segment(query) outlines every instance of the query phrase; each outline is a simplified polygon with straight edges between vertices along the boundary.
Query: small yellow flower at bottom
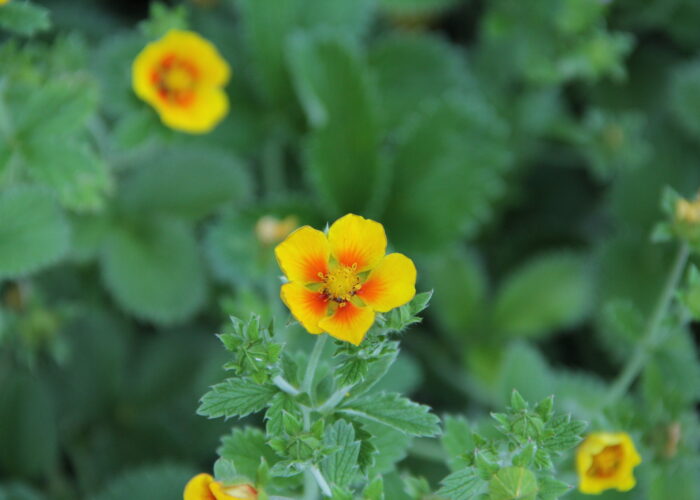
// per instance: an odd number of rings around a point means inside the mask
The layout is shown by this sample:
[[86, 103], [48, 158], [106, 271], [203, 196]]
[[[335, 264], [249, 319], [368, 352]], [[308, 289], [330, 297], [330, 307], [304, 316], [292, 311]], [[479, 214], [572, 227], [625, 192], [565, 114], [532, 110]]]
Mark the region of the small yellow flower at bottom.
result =
[[675, 216], [678, 221], [690, 224], [696, 224], [700, 223], [700, 200], [689, 201], [684, 199], [679, 199], [676, 204], [675, 209]]
[[232, 485], [225, 485], [217, 481], [209, 474], [203, 473], [191, 479], [186, 485], [183, 496], [184, 500], [258, 500], [258, 492], [254, 487], [247, 483]]
[[195, 134], [206, 133], [213, 129], [227, 114], [229, 107], [228, 97], [223, 89], [230, 77], [230, 68], [212, 43], [193, 32], [173, 29], [162, 38], [147, 45], [136, 57], [132, 66], [132, 86], [137, 96], [155, 108], [164, 124], [174, 129]]
[[598, 494], [609, 489], [616, 489], [620, 491], [629, 491], [637, 484], [632, 471], [642, 460], [636, 449], [630, 436], [626, 433], [595, 432], [588, 435], [578, 448], [576, 455], [576, 465], [579, 478], [579, 490], [586, 494]]

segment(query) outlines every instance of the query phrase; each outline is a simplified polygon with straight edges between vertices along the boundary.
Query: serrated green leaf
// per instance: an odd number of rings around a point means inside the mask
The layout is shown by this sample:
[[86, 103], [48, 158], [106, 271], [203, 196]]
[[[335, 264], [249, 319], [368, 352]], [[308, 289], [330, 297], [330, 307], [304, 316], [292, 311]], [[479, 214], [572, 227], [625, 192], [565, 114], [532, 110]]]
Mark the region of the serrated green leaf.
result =
[[371, 481], [367, 485], [363, 493], [363, 500], [385, 500], [384, 484], [382, 476], [377, 476]]
[[266, 435], [261, 431], [254, 428], [247, 427], [243, 429], [234, 428], [230, 434], [222, 438], [222, 445], [216, 452], [223, 458], [231, 461], [235, 467], [237, 473], [247, 478], [252, 481], [256, 478], [258, 469], [263, 457], [269, 465], [273, 465], [279, 460], [273, 449], [266, 444]]
[[382, 38], [370, 48], [369, 62], [376, 79], [382, 105], [381, 108], [382, 120], [386, 128], [394, 128], [399, 126], [412, 115], [421, 104], [439, 95], [468, 86], [467, 70], [463, 57], [454, 46], [437, 37], [423, 33], [419, 34], [398, 34]]
[[395, 469], [396, 464], [407, 456], [412, 440], [410, 436], [405, 433], [378, 423], [367, 422], [362, 424], [361, 428], [366, 434], [356, 431], [356, 438], [363, 439], [359, 459], [360, 467], [369, 474], [386, 474]]
[[272, 398], [270, 406], [265, 415], [267, 433], [271, 436], [279, 435], [284, 431], [282, 417], [285, 412], [291, 413], [297, 411], [298, 411], [298, 406], [290, 395], [283, 392], [279, 392]]
[[480, 478], [476, 469], [469, 467], [453, 472], [441, 481], [442, 487], [437, 494], [453, 500], [473, 500], [480, 494], [485, 492], [488, 484], [487, 482]]
[[215, 209], [225, 203], [240, 203], [251, 198], [253, 193], [252, 183], [242, 163], [230, 154], [208, 148], [181, 147], [158, 150], [139, 160], [139, 169], [124, 185], [120, 190], [120, 204], [128, 211], [139, 216], [145, 212], [159, 212], [193, 219], [197, 219], [208, 215]]
[[306, 36], [298, 33], [290, 42], [289, 59], [297, 92], [313, 129], [309, 134], [306, 146], [306, 166], [309, 180], [330, 211], [336, 215], [349, 212], [364, 213], [375, 207], [385, 186], [386, 166], [379, 156], [379, 132], [373, 90], [367, 69], [357, 47], [348, 40], [337, 36]]
[[223, 417], [227, 419], [235, 416], [242, 417], [261, 410], [269, 404], [270, 400], [278, 391], [275, 386], [257, 384], [251, 381], [238, 378], [230, 378], [223, 382], [212, 386], [211, 390], [202, 397], [197, 414], [211, 418]]
[[535, 454], [534, 461], [535, 464], [538, 469], [547, 471], [552, 470], [554, 466], [550, 454], [546, 449], [542, 448], [538, 448]]
[[570, 491], [573, 487], [567, 483], [548, 476], [538, 477], [539, 489], [539, 497], [543, 500], [556, 500]]
[[364, 379], [352, 388], [351, 397], [361, 396], [374, 387], [377, 383], [381, 382], [384, 377], [393, 366], [398, 356], [398, 343], [393, 343], [392, 348], [380, 356], [371, 360], [367, 364], [367, 368], [364, 374]]
[[471, 428], [467, 420], [462, 417], [447, 416], [444, 420], [444, 431], [441, 437], [441, 443], [447, 454], [450, 467], [453, 471], [465, 465], [462, 456], [474, 449], [474, 445]]
[[589, 310], [592, 300], [592, 285], [586, 261], [582, 258], [573, 254], [559, 253], [539, 257], [527, 263], [508, 278], [502, 287], [496, 300], [494, 315], [494, 320], [498, 329], [508, 335], [515, 337], [531, 337], [539, 338], [552, 333], [558, 328], [570, 327], [583, 319]]
[[0, 193], [0, 279], [25, 275], [34, 272], [51, 264], [63, 257], [69, 248], [70, 228], [65, 218], [50, 196], [45, 190], [32, 187], [15, 187]]
[[581, 435], [587, 426], [586, 422], [575, 420], [571, 420], [571, 415], [560, 415], [554, 417], [550, 422], [540, 444], [549, 451], [554, 451], [556, 452], [565, 451], [574, 447], [582, 440]]
[[507, 467], [499, 471], [491, 480], [489, 484], [489, 495], [490, 500], [535, 500], [538, 492], [538, 485], [536, 475], [524, 467]]
[[349, 486], [359, 469], [358, 464], [358, 458], [360, 450], [360, 442], [356, 441], [354, 429], [352, 425], [342, 420], [338, 420], [326, 430], [323, 441], [325, 445], [333, 448], [337, 447], [338, 449], [324, 459], [321, 463], [321, 470], [325, 478], [331, 485], [335, 485], [341, 488], [345, 488]]
[[140, 227], [130, 227], [124, 226], [113, 229], [106, 241], [101, 260], [102, 274], [106, 287], [122, 307], [136, 316], [160, 323], [172, 323], [185, 320], [197, 311], [205, 299], [205, 282], [196, 241], [191, 229], [183, 222], [170, 219], [145, 220]]
[[185, 484], [196, 474], [192, 469], [176, 466], [163, 465], [146, 467], [129, 471], [113, 481], [100, 493], [91, 497], [90, 500], [170, 500], [181, 497]]
[[95, 111], [97, 104], [97, 90], [94, 81], [82, 74], [78, 74], [52, 80], [38, 89], [33, 88], [21, 103], [19, 118], [16, 123], [16, 133], [25, 140], [31, 140], [38, 143], [49, 138], [56, 139], [70, 136], [82, 130], [91, 114]]
[[99, 210], [103, 208], [105, 197], [113, 184], [105, 164], [86, 144], [68, 140], [53, 140], [43, 137], [41, 141], [33, 141], [26, 147], [24, 159], [30, 174], [35, 181], [48, 187], [56, 193], [59, 200], [65, 207], [79, 212]]
[[442, 247], [474, 231], [490, 214], [489, 206], [503, 191], [501, 175], [510, 163], [510, 156], [505, 145], [505, 127], [481, 97], [449, 94], [420, 109], [416, 116], [406, 122], [397, 135], [397, 142], [391, 163], [395, 176], [384, 220], [397, 246], [415, 251], [427, 251]]
[[413, 402], [397, 394], [389, 393], [382, 393], [357, 400], [337, 410], [342, 413], [373, 422], [379, 423], [414, 436], [433, 436], [440, 433], [439, 420], [435, 415], [430, 413], [430, 408]]
[[17, 0], [3, 6], [0, 10], [0, 27], [13, 32], [23, 35], [30, 36], [38, 32], [47, 30], [51, 26], [48, 9], [30, 2]]

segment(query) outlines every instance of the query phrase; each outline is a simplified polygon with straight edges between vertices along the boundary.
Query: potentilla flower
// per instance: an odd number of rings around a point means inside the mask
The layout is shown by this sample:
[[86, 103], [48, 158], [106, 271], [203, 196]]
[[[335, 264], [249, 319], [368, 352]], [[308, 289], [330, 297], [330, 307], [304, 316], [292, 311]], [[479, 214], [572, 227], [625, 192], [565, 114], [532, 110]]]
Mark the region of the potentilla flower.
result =
[[183, 496], [184, 500], [258, 500], [258, 494], [257, 490], [249, 484], [224, 485], [223, 483], [214, 480], [212, 476], [203, 472], [191, 479], [186, 485]]
[[229, 107], [228, 98], [223, 88], [230, 78], [230, 67], [220, 55], [214, 45], [194, 32], [181, 30], [171, 30], [162, 38], [147, 45], [134, 60], [132, 68], [132, 86], [137, 95], [155, 108], [164, 124], [174, 129], [191, 133], [206, 133], [215, 127], [226, 115]]
[[675, 211], [676, 219], [681, 222], [695, 225], [700, 223], [700, 200], [689, 201], [684, 199], [679, 199], [676, 204]]
[[616, 489], [620, 491], [629, 491], [635, 486], [636, 482], [632, 471], [642, 460], [636, 449], [630, 436], [626, 433], [597, 432], [588, 435], [578, 448], [576, 456], [576, 463], [579, 480], [579, 489], [582, 493], [591, 494], [598, 494], [609, 489]]
[[387, 242], [383, 225], [351, 213], [334, 222], [327, 234], [307, 226], [297, 229], [275, 248], [275, 252], [279, 265], [289, 281], [281, 287], [281, 298], [296, 319], [313, 335], [325, 332], [338, 339], [359, 345], [375, 319], [375, 312], [385, 312], [409, 302], [415, 296], [416, 269], [412, 261], [400, 253], [385, 255]]

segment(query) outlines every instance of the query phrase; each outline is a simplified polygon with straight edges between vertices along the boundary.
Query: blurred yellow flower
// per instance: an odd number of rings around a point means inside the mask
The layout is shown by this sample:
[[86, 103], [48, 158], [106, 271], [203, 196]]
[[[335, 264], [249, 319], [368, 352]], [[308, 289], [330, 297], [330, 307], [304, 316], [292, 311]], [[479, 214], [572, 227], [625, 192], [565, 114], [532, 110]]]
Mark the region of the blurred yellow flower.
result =
[[609, 489], [616, 489], [620, 491], [629, 491], [635, 486], [636, 482], [632, 471], [642, 460], [636, 449], [630, 436], [626, 433], [597, 432], [588, 435], [578, 448], [576, 456], [576, 465], [579, 478], [579, 489], [582, 493], [591, 494], [598, 494]]
[[219, 482], [215, 481], [211, 475], [203, 473], [196, 476], [189, 481], [185, 488], [183, 496], [184, 500], [258, 500], [258, 492], [254, 487], [248, 484], [242, 484], [226, 486]]
[[281, 297], [296, 319], [313, 335], [325, 332], [338, 339], [359, 345], [375, 319], [375, 312], [385, 312], [409, 302], [415, 296], [416, 269], [412, 261], [404, 255], [397, 253], [385, 255], [387, 240], [383, 226], [377, 222], [350, 213], [333, 223], [327, 234], [307, 226], [299, 228], [275, 249], [276, 259], [289, 282], [281, 287]]
[[676, 218], [678, 221], [692, 224], [696, 224], [700, 223], [700, 198], [693, 201], [689, 201], [684, 199], [679, 199], [676, 204], [675, 211]]
[[0, 5], [3, 5], [9, 3], [10, 0], [0, 0]]
[[181, 30], [171, 30], [162, 38], [147, 45], [138, 55], [132, 64], [132, 85], [136, 95], [155, 108], [164, 124], [174, 129], [190, 133], [206, 133], [213, 129], [227, 114], [229, 106], [228, 98], [223, 89], [230, 77], [230, 67], [220, 55], [214, 45], [194, 32]]
[[294, 216], [288, 216], [281, 220], [273, 216], [267, 215], [260, 218], [257, 222], [255, 228], [255, 232], [259, 242], [265, 245], [271, 245], [280, 242], [298, 226], [298, 219]]

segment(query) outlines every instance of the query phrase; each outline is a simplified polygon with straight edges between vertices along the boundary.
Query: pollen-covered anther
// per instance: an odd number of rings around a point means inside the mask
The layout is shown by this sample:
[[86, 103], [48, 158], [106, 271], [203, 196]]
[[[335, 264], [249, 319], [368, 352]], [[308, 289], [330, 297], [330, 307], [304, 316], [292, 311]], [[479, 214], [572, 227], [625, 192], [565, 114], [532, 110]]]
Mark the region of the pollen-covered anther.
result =
[[342, 306], [356, 294], [362, 287], [357, 271], [357, 264], [350, 266], [344, 266], [340, 265], [331, 270], [326, 274], [319, 273], [319, 276], [322, 280], [324, 285], [323, 292], [329, 299], [339, 303]]

